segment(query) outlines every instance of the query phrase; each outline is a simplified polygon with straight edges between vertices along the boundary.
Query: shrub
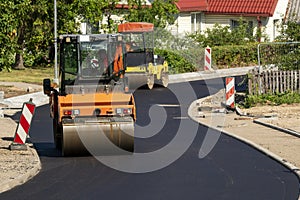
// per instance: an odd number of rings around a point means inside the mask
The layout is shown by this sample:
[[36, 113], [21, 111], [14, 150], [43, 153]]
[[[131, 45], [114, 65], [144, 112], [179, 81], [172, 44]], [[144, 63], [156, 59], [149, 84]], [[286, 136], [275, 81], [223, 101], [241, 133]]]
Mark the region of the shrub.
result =
[[296, 93], [288, 92], [284, 93], [276, 94], [272, 95], [268, 94], [258, 95], [249, 95], [246, 97], [244, 107], [249, 108], [249, 107], [253, 107], [257, 105], [276, 105], [287, 104], [300, 103], [300, 94]]
[[212, 54], [213, 64], [217, 66], [218, 66], [218, 68], [238, 67], [256, 65], [257, 63], [257, 43], [250, 43], [252, 44], [244, 45], [232, 45], [220, 46], [216, 46], [212, 48]]
[[174, 74], [179, 73], [192, 72], [196, 71], [196, 67], [190, 62], [178, 53], [175, 52], [170, 50], [155, 49], [155, 54], [159, 55], [165, 58], [165, 59], [168, 63], [169, 69], [169, 73]]

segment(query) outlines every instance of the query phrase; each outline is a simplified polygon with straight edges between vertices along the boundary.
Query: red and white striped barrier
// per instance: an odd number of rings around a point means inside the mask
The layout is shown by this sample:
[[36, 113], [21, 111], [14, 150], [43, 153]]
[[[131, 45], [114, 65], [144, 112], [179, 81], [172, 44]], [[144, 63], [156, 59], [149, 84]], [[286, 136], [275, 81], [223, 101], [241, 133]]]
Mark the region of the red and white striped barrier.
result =
[[213, 69], [211, 67], [211, 62], [212, 64], [211, 59], [211, 49], [210, 47], [206, 47], [205, 49], [205, 53], [204, 66], [204, 70], [209, 70]]
[[231, 108], [235, 108], [235, 78], [233, 77], [227, 77], [226, 80], [226, 106], [230, 107]]
[[31, 123], [35, 110], [36, 106], [32, 101], [32, 99], [30, 99], [29, 102], [26, 102], [23, 104], [22, 111], [18, 125], [16, 131], [15, 136], [13, 142], [10, 146], [10, 149], [13, 150], [23, 150], [27, 149], [26, 145], [25, 145], [27, 137], [28, 137]]

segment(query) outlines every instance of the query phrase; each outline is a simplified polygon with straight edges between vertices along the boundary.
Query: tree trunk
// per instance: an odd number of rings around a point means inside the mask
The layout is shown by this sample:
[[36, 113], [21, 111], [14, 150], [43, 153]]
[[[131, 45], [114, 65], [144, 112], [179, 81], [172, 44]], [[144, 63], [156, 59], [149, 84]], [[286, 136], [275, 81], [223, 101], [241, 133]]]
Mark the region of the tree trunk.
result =
[[15, 64], [13, 68], [13, 69], [20, 70], [24, 70], [25, 68], [23, 60], [23, 55], [19, 53], [17, 53], [15, 57]]
[[22, 25], [21, 25], [19, 29], [19, 33], [18, 36], [19, 36], [17, 41], [18, 47], [19, 47], [15, 57], [15, 63], [13, 67], [13, 69], [21, 70], [25, 69], [23, 58], [24, 41], [25, 35], [25, 28], [24, 24]]

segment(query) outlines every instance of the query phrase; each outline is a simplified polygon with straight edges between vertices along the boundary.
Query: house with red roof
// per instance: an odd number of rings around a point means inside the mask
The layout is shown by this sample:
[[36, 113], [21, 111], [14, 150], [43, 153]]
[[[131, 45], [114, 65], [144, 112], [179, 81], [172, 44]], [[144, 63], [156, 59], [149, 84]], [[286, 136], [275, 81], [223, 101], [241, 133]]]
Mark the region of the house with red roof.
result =
[[[182, 34], [198, 32], [204, 32], [206, 29], [211, 28], [217, 23], [223, 26], [230, 26], [232, 29], [238, 26], [238, 22], [241, 16], [244, 21], [247, 21], [250, 27], [257, 31], [257, 29], [261, 29], [267, 35], [269, 40], [273, 41], [275, 37], [279, 35], [279, 28], [278, 26], [284, 18], [288, 4], [288, 0], [179, 0], [175, 3], [180, 12], [176, 18], [176, 24], [169, 27], [173, 34], [183, 35]], [[296, 2], [300, 0], [292, 0]]]
[[[239, 21], [241, 18], [249, 24], [249, 28], [253, 28], [254, 32], [253, 35], [259, 28], [268, 37], [262, 38], [262, 41], [267, 40], [273, 41], [280, 33], [280, 25], [283, 20], [289, 19], [295, 15], [300, 22], [300, 0], [179, 0], [175, 3], [179, 11], [179, 12], [176, 16], [176, 23], [167, 27], [174, 35], [183, 35], [187, 33], [203, 32], [208, 29], [213, 27], [216, 23], [223, 26], [229, 26], [232, 30], [237, 26]], [[112, 15], [111, 19], [122, 24], [123, 17]], [[120, 5], [122, 8], [126, 8], [127, 0], [120, 0]], [[145, 0], [145, 5], [151, 6], [151, 3], [155, 0]], [[108, 19], [104, 18], [101, 24], [106, 24]]]

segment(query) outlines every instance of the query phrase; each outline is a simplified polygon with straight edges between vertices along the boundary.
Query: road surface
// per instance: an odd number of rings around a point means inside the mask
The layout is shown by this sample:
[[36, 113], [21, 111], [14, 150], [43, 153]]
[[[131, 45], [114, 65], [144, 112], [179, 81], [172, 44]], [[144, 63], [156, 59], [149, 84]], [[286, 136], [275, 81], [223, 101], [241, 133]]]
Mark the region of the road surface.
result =
[[[0, 195], [0, 200], [23, 199], [142, 199], [203, 199], [207, 200], [212, 199], [244, 200], [251, 199], [294, 200], [298, 198], [299, 184], [297, 176], [280, 164], [267, 156], [245, 144], [230, 137], [222, 134], [217, 143], [209, 154], [203, 158], [198, 158], [199, 150], [207, 133], [207, 128], [197, 124], [188, 118], [186, 110], [192, 100], [188, 98], [180, 102], [175, 98], [174, 91], [189, 92], [184, 90], [183, 84], [171, 84], [170, 89], [156, 88], [150, 91], [142, 89], [135, 92], [135, 99], [137, 104], [138, 116], [137, 125], [141, 127], [146, 126], [152, 121], [148, 110], [154, 105], [159, 105], [164, 108], [167, 114], [166, 122], [160, 132], [152, 137], [145, 139], [137, 139], [135, 143], [136, 152], [150, 152], [161, 148], [168, 144], [176, 135], [180, 122], [185, 121], [198, 128], [196, 136], [187, 150], [181, 157], [171, 164], [159, 170], [146, 173], [129, 173], [121, 172], [106, 166], [93, 157], [61, 157], [59, 152], [54, 148], [52, 134], [52, 122], [49, 116], [49, 109], [47, 105], [37, 108], [31, 131], [31, 139], [38, 151], [42, 164], [42, 170], [38, 175], [25, 184]], [[220, 89], [224, 86], [211, 81], [195, 81], [190, 83], [198, 99]], [[187, 130], [185, 134], [190, 134]]]

